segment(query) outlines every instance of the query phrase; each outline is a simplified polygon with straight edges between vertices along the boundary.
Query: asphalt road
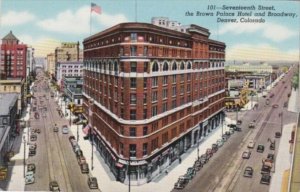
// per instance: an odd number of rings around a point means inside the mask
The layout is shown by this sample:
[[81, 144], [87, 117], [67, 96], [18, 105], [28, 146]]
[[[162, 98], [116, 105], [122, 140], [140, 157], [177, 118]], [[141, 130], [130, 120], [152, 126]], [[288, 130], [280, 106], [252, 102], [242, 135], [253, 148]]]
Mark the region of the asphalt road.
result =
[[[40, 83], [37, 87], [37, 92], [34, 93], [37, 101], [37, 109], [40, 115], [39, 119], [34, 119], [34, 112], [32, 112], [30, 120], [32, 129], [38, 128], [42, 131], [37, 136], [37, 152], [35, 156], [29, 157], [26, 163], [35, 163], [36, 167], [35, 179], [36, 179], [35, 183], [25, 186], [26, 191], [49, 191], [49, 181], [56, 180], [59, 184], [61, 191], [76, 191], [80, 192], [85, 191], [91, 191], [87, 184], [88, 174], [82, 174], [75, 155], [69, 142], [68, 138], [71, 134], [62, 134], [61, 129], [62, 125], [68, 125], [69, 121], [59, 116], [56, 109], [57, 105], [53, 98], [50, 97], [50, 92], [46, 87], [46, 83]], [[59, 132], [53, 132], [53, 126], [55, 122], [59, 128]]]
[[[282, 79], [270, 92], [268, 98], [272, 93], [276, 94], [270, 100], [270, 104], [265, 106], [266, 100], [265, 98], [260, 98], [258, 104], [258, 109], [242, 112], [238, 115], [243, 122], [241, 126], [243, 131], [239, 132], [235, 132], [223, 146], [213, 156], [206, 165], [202, 168], [182, 191], [193, 192], [212, 192], [233, 191], [238, 192], [242, 191], [249, 192], [266, 192], [270, 189], [268, 185], [260, 184], [261, 175], [260, 171], [262, 164], [262, 159], [267, 157], [267, 155], [270, 151], [268, 137], [272, 140], [276, 140], [276, 146], [275, 153], [277, 156], [277, 148], [279, 143], [279, 139], [275, 139], [275, 132], [280, 132], [281, 120], [279, 113], [283, 110], [283, 125], [288, 124], [292, 122], [296, 122], [297, 115], [286, 111], [286, 108], [283, 108], [283, 103], [289, 100], [288, 99], [287, 95], [290, 91], [290, 80], [294, 72], [290, 72], [287, 76], [286, 74], [284, 78], [285, 84]], [[247, 146], [250, 139], [255, 139], [256, 144], [253, 150], [251, 150], [251, 155], [250, 159], [242, 159], [242, 152], [247, 150]], [[252, 166], [254, 170], [254, 174], [253, 178], [244, 178], [243, 173], [246, 166]], [[262, 144], [266, 147], [264, 153], [256, 153], [256, 147], [258, 144]], [[255, 129], [249, 129], [247, 125], [255, 119]], [[235, 118], [235, 114], [229, 112], [228, 116]], [[277, 108], [271, 107], [275, 104], [279, 104]], [[273, 167], [272, 171], [276, 171]]]

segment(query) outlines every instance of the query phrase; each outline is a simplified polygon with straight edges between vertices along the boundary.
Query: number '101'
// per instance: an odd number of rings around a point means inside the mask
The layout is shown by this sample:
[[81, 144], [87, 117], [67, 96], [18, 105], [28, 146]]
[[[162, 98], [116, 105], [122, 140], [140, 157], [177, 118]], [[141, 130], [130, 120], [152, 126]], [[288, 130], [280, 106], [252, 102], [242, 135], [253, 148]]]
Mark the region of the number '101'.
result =
[[208, 5], [207, 9], [210, 10], [215, 10], [216, 9], [216, 5]]

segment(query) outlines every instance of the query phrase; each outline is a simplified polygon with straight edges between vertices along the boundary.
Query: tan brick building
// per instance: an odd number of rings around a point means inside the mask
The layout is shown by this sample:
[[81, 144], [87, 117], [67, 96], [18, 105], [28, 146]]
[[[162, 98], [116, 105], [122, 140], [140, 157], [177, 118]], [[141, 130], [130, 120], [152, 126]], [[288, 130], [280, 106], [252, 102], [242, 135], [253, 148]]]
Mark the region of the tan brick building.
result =
[[195, 145], [211, 131], [219, 125], [223, 116], [225, 89], [224, 71], [225, 51], [225, 44], [220, 42], [209, 39], [209, 30], [196, 25], [190, 25], [185, 32], [180, 32], [145, 23], [122, 23], [85, 39], [83, 43], [84, 47], [84, 73], [83, 98], [84, 116], [88, 119], [94, 133], [93, 137], [97, 148], [112, 172], [120, 182], [128, 183], [128, 170], [130, 170], [131, 185], [139, 185], [150, 181], [191, 147]]

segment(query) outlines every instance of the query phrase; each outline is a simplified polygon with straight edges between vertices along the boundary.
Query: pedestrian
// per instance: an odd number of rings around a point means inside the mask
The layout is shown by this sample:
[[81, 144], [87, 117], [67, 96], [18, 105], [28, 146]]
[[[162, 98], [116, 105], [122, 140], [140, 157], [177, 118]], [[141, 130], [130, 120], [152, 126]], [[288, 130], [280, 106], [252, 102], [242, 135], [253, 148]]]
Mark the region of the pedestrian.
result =
[[181, 164], [181, 157], [179, 155], [179, 164]]

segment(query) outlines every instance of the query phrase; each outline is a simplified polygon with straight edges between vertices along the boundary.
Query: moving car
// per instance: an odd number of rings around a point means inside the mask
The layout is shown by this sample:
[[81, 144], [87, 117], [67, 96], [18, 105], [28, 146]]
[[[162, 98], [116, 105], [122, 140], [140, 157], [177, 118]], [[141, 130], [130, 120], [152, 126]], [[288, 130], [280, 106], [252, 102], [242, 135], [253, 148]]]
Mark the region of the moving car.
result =
[[250, 140], [247, 147], [250, 148], [254, 148], [255, 144], [254, 140]]
[[280, 132], [276, 132], [275, 134], [275, 138], [280, 138], [281, 137], [281, 133]]
[[27, 184], [31, 184], [34, 183], [35, 179], [33, 171], [28, 171], [25, 176], [25, 182], [26, 186]]
[[188, 184], [189, 180], [190, 179], [185, 178], [184, 176], [180, 176], [174, 186], [174, 189], [182, 189]]
[[279, 105], [277, 104], [273, 104], [272, 107], [274, 108], [278, 108]]
[[89, 168], [87, 163], [84, 163], [80, 165], [81, 171], [81, 173], [85, 173], [88, 174], [89, 172]]
[[260, 144], [257, 146], [257, 152], [262, 153], [264, 152], [264, 145]]
[[255, 126], [253, 122], [251, 122], [248, 127], [251, 128], [255, 128]]
[[55, 192], [61, 191], [60, 190], [59, 186], [57, 182], [58, 181], [52, 181], [49, 183], [49, 187], [50, 191]]
[[242, 120], [237, 120], [237, 125], [241, 125], [242, 124]]
[[87, 182], [90, 189], [98, 189], [98, 187], [97, 178], [95, 177], [89, 177]]
[[247, 166], [244, 171], [244, 172], [243, 176], [246, 177], [248, 177], [252, 178], [253, 174], [253, 168], [249, 166]]
[[63, 135], [64, 134], [68, 134], [69, 133], [69, 129], [67, 125], [63, 125], [62, 130]]
[[262, 174], [262, 176], [260, 182], [262, 184], [264, 184], [269, 185], [270, 183], [271, 178], [270, 174]]
[[245, 159], [249, 159], [251, 155], [251, 152], [249, 151], [244, 151], [242, 154], [242, 158]]
[[54, 132], [58, 132], [59, 130], [60, 129], [56, 126], [54, 126], [53, 129]]

